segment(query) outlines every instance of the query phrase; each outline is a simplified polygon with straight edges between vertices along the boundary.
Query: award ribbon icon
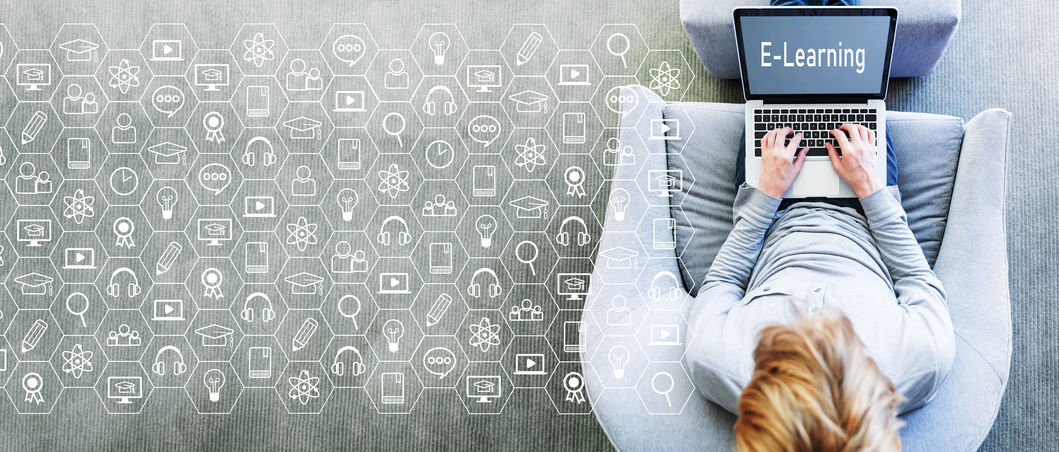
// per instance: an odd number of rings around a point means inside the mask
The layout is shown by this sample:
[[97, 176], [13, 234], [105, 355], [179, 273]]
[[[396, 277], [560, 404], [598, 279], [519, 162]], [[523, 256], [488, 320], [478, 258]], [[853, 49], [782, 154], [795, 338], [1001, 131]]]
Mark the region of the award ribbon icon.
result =
[[40, 375], [35, 372], [30, 372], [25, 375], [22, 380], [22, 386], [26, 394], [24, 399], [26, 402], [30, 402], [38, 404], [43, 403], [43, 398], [40, 392], [43, 387], [43, 381]]
[[573, 371], [567, 374], [563, 379], [564, 388], [568, 391], [564, 400], [580, 404], [586, 400], [583, 393], [583, 377], [579, 372]]

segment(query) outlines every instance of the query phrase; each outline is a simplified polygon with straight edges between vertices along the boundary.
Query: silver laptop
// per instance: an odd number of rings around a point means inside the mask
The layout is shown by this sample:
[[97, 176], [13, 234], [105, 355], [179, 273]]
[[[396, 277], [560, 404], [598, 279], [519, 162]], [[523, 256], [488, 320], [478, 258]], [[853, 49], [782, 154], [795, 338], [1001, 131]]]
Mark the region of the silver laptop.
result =
[[745, 161], [747, 183], [758, 187], [761, 163], [761, 138], [771, 129], [789, 127], [805, 135], [800, 147], [810, 147], [806, 163], [785, 198], [827, 197], [832, 198], [856, 197], [855, 193], [833, 170], [824, 145], [827, 141], [840, 148], [829, 132], [844, 123], [862, 124], [875, 132], [877, 167], [884, 181], [886, 176], [885, 99], [897, 18], [896, 8], [854, 7], [772, 7], [768, 8], [736, 8], [733, 12], [743, 91], [745, 99], [746, 154]]

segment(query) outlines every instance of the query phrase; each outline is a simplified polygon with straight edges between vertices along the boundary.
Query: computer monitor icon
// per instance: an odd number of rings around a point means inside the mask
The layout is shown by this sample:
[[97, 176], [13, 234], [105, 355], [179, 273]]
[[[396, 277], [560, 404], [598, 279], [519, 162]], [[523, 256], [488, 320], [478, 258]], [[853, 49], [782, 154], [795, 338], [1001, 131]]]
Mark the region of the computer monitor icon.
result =
[[197, 220], [197, 239], [200, 241], [206, 241], [208, 246], [221, 246], [223, 241], [228, 241], [232, 240], [232, 220], [227, 218], [221, 219], [202, 218]]
[[478, 403], [490, 403], [492, 399], [501, 397], [500, 376], [466, 376], [466, 397], [476, 399]]
[[228, 86], [230, 82], [229, 69], [229, 64], [196, 64], [194, 67], [194, 84], [197, 86], [206, 86], [205, 91], [218, 91], [220, 87]]
[[16, 64], [16, 84], [21, 87], [27, 87], [26, 91], [39, 91], [41, 86], [46, 86], [51, 85], [51, 66], [48, 64], [30, 63]]
[[142, 379], [138, 376], [112, 376], [107, 378], [107, 395], [108, 399], [115, 400], [120, 404], [130, 404], [132, 399], [138, 399], [142, 398]]
[[648, 175], [648, 190], [657, 194], [661, 197], [672, 197], [674, 192], [682, 191], [683, 176], [681, 170], [649, 170]]
[[566, 296], [567, 300], [572, 302], [581, 300], [587, 294], [591, 275], [587, 273], [557, 273], [556, 278], [557, 293], [561, 297]]
[[30, 247], [37, 247], [52, 240], [52, 222], [48, 219], [19, 219], [17, 222], [16, 241], [25, 243]]
[[466, 85], [471, 88], [477, 88], [477, 92], [487, 93], [492, 91], [492, 88], [497, 88], [501, 87], [501, 66], [497, 65], [467, 65]]

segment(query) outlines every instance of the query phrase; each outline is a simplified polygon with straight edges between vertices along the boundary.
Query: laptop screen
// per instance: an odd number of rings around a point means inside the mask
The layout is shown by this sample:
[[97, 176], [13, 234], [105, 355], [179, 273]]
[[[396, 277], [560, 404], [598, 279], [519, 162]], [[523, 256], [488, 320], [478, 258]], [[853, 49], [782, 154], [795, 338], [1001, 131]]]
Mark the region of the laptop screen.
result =
[[792, 100], [799, 99], [885, 98], [894, 28], [896, 24], [896, 10], [885, 8], [785, 8], [736, 9], [735, 16], [745, 97], [748, 99]]

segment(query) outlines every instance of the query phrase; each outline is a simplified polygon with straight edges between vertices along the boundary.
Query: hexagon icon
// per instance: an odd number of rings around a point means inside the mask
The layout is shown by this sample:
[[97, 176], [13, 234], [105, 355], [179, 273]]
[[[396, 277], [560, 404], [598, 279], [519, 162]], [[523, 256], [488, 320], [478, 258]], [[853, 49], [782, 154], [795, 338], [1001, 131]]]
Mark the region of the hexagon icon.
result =
[[544, 75], [558, 52], [558, 46], [545, 25], [541, 24], [514, 24], [501, 45], [500, 50], [508, 64], [512, 69], [515, 75]]
[[91, 232], [66, 232], [60, 239], [59, 245], [53, 253], [52, 260], [56, 268], [60, 269], [62, 279], [68, 283], [92, 283], [99, 269], [107, 263], [108, 257], [97, 237]]
[[138, 206], [118, 206], [110, 205], [102, 216], [106, 221], [101, 220], [95, 231], [110, 257], [135, 257], [139, 255], [153, 231], [151, 226]]
[[52, 265], [51, 261], [45, 258], [17, 258], [10, 271], [15, 276], [4, 281], [16, 304], [22, 309], [46, 309], [64, 285], [58, 273]]
[[185, 334], [192, 320], [197, 313], [198, 309], [186, 287], [182, 284], [154, 284], [148, 295], [147, 300], [141, 307], [141, 312], [147, 320], [153, 332], [159, 335], [181, 335]]
[[603, 75], [591, 53], [586, 50], [560, 50], [551, 64], [547, 77], [555, 87], [556, 93], [561, 101], [567, 101], [584, 102], [589, 100]]
[[77, 334], [90, 334], [96, 330], [107, 310], [101, 296], [92, 284], [64, 284], [58, 292], [50, 308], [52, 316], [60, 330], [66, 335]]
[[328, 363], [329, 378], [337, 388], [357, 388], [364, 387], [367, 381], [379, 361], [372, 351], [366, 340], [363, 336], [335, 336], [325, 352], [323, 363]]
[[635, 24], [605, 24], [595, 38], [591, 46], [591, 51], [606, 76], [627, 75], [634, 75], [648, 52], [648, 46]]
[[281, 88], [273, 76], [246, 76], [241, 80], [231, 100], [232, 105], [246, 127], [274, 127], [287, 105], [288, 101]]
[[96, 184], [101, 190], [105, 199], [111, 206], [120, 205], [127, 205], [134, 206], [140, 203], [148, 187], [154, 180], [140, 155], [122, 154], [112, 154], [107, 157], [95, 178]]
[[333, 72], [337, 75], [363, 75], [374, 59], [378, 50], [378, 46], [364, 23], [337, 23], [332, 25], [320, 48], [323, 55]]
[[142, 154], [149, 171], [157, 179], [184, 179], [188, 175], [190, 168], [189, 163], [194, 161], [199, 154], [198, 149], [185, 129], [172, 127], [158, 128], [153, 129]]
[[500, 361], [504, 352], [511, 341], [513, 336], [503, 316], [498, 310], [490, 309], [475, 309], [470, 311], [459, 331], [457, 337], [465, 352], [471, 361]]
[[381, 413], [410, 413], [423, 391], [423, 385], [411, 364], [407, 362], [384, 361], [379, 363], [368, 382], [365, 388], [377, 411]]
[[503, 264], [499, 259], [485, 258], [470, 258], [464, 268], [457, 283], [466, 298], [468, 305], [473, 309], [500, 309], [501, 302], [506, 298], [507, 292], [512, 286], [511, 280]]
[[292, 206], [319, 206], [334, 179], [331, 175], [319, 154], [290, 154], [277, 175], [277, 180], [285, 182], [281, 189]]
[[411, 103], [407, 102], [380, 102], [371, 117], [366, 127], [380, 153], [408, 153], [416, 142], [423, 129], [423, 125]]
[[236, 369], [237, 375], [243, 386], [247, 388], [272, 388], [279, 379], [280, 374], [287, 365], [287, 361], [274, 336], [258, 336], [248, 335], [243, 338], [231, 360], [232, 365]]
[[[211, 153], [228, 153], [232, 151], [237, 138], [242, 134], [243, 127], [239, 117], [229, 102], [203, 102], [198, 104], [195, 111], [191, 116], [185, 129], [200, 152]], [[188, 160], [193, 159], [189, 155]]]
[[185, 25], [181, 23], [164, 23], [162, 24], [153, 24], [139, 49], [154, 74], [161, 75], [182, 75], [188, 70], [198, 51], [198, 47]]
[[516, 179], [523, 180], [542, 179], [546, 177], [548, 168], [554, 163], [559, 149], [552, 140], [550, 134], [543, 128], [517, 128], [511, 135], [509, 140], [504, 146], [503, 150], [506, 155], [503, 161]]
[[[107, 106], [96, 125], [96, 130], [109, 153], [139, 153], [143, 148], [147, 139], [151, 134], [153, 126], [142, 105], [138, 102], [110, 102]], [[98, 169], [99, 163], [92, 162], [92, 170]], [[101, 161], [104, 154], [101, 147], [99, 154]]]
[[320, 153], [323, 145], [332, 131], [333, 127], [326, 113], [318, 102], [290, 102], [281, 117], [279, 131], [280, 136], [291, 153]]
[[675, 50], [649, 50], [637, 73], [637, 78], [665, 101], [676, 101], [681, 100], [694, 80], [695, 74], [681, 51]]
[[424, 24], [412, 44], [411, 51], [425, 74], [430, 75], [446, 75], [450, 76], [456, 73], [459, 66], [468, 52], [468, 46], [455, 24]]
[[155, 231], [182, 231], [187, 227], [199, 206], [184, 180], [155, 180], [147, 190], [146, 194], [140, 205], [140, 207]]
[[428, 335], [447, 335], [452, 336], [456, 335], [458, 330], [469, 310], [462, 294], [454, 284], [426, 284], [417, 296], [412, 312], [422, 330]]
[[249, 23], [241, 26], [230, 48], [230, 52], [236, 60], [244, 74], [251, 75], [273, 75], [279, 69], [288, 49], [275, 24]]
[[227, 49], [201, 49], [195, 56], [190, 69], [186, 74], [188, 81], [192, 86], [197, 97], [204, 102], [218, 102], [229, 101], [233, 95], [242, 78], [242, 74], [235, 60]]
[[[274, 179], [288, 156], [287, 149], [276, 130], [270, 127], [255, 127], [245, 129], [235, 142], [231, 152], [238, 169], [246, 179]], [[273, 210], [273, 215], [282, 212]], [[260, 215], [267, 215], [263, 212], [255, 212]]]
[[290, 414], [315, 414], [321, 412], [333, 391], [333, 386], [321, 364], [314, 361], [291, 361], [275, 385], [276, 392]]
[[456, 231], [463, 247], [471, 257], [499, 257], [513, 232], [510, 225], [498, 207], [479, 207], [475, 206], [468, 209]]
[[58, 140], [53, 147], [51, 154], [64, 179], [92, 179], [103, 162], [106, 155], [105, 147], [95, 130], [91, 128], [64, 128]]
[[227, 361], [231, 359], [235, 350], [234, 345], [240, 342], [243, 336], [239, 330], [236, 322], [229, 311], [216, 309], [200, 309], [185, 336], [196, 356], [203, 361]]
[[152, 79], [141, 101], [143, 107], [156, 127], [183, 127], [188, 121], [198, 102], [190, 86], [184, 77], [172, 76], [163, 77], [159, 76]]
[[516, 232], [508, 242], [506, 247], [501, 255], [501, 259], [505, 262], [515, 283], [530, 284], [541, 282], [557, 261], [558, 257], [546, 235], [540, 232]]
[[107, 54], [103, 56], [102, 63], [96, 71], [95, 76], [103, 91], [106, 98], [112, 102], [119, 101], [138, 101], [143, 95], [153, 76], [144, 58], [137, 50], [125, 49], [119, 50], [111, 49]]
[[604, 130], [604, 125], [597, 116], [591, 104], [587, 102], [564, 102], [557, 107], [555, 113], [548, 125], [548, 131], [555, 142], [560, 153], [589, 153], [594, 149]]
[[97, 288], [104, 297], [108, 306], [112, 309], [137, 309], [144, 300], [147, 293], [152, 286], [152, 282], [147, 271], [139, 259], [129, 258], [110, 258], [101, 269], [95, 282]]
[[322, 265], [320, 260], [316, 258], [300, 257], [289, 258], [280, 274], [277, 285], [288, 306], [292, 309], [319, 309], [333, 283]]
[[336, 127], [364, 127], [379, 101], [366, 77], [360, 76], [336, 76], [328, 87], [324, 94], [323, 103], [329, 116]]
[[7, 121], [5, 127], [14, 144], [16, 143], [18, 152], [23, 154], [34, 153], [47, 153], [52, 147], [61, 134], [63, 126], [61, 122], [50, 104], [46, 102], [30, 102], [22, 101], [17, 104]]
[[147, 347], [140, 361], [144, 368], [148, 370], [148, 375], [156, 388], [180, 388], [192, 378], [191, 374], [198, 362], [185, 337], [176, 335], [174, 336], [155, 336]]
[[457, 390], [460, 395], [460, 399], [470, 414], [500, 414], [513, 392], [514, 386], [508, 378], [501, 364], [497, 362], [471, 362], [467, 367], [457, 383]]
[[549, 377], [557, 366], [558, 362], [547, 341], [544, 336], [515, 336], [502, 361], [512, 380], [514, 387], [523, 388], [545, 388]]
[[138, 310], [130, 309], [115, 309], [109, 311], [104, 318], [95, 334], [95, 338], [101, 346], [108, 359], [112, 361], [139, 361], [152, 339], [153, 334]]
[[412, 54], [407, 50], [388, 49], [379, 51], [367, 72], [367, 76], [381, 101], [402, 101], [406, 102], [410, 100], [413, 92], [419, 84], [423, 77], [423, 73], [417, 64]]
[[636, 387], [636, 391], [649, 414], [680, 414], [691, 396], [696, 393], [695, 387], [684, 366], [679, 362], [651, 362]]
[[418, 374], [422, 375], [422, 382], [426, 388], [440, 388], [453, 389], [458, 383], [459, 377], [470, 363], [454, 337], [448, 336], [427, 336], [421, 343], [411, 362]]
[[0, 51], [0, 71], [4, 71], [12, 61], [15, 55], [18, 51], [17, 43], [15, 43], [8, 30], [6, 24], [0, 24]]
[[99, 345], [92, 336], [65, 336], [50, 361], [52, 367], [62, 384], [66, 388], [90, 388], [94, 386], [102, 372], [109, 362]]
[[276, 337], [288, 359], [292, 361], [320, 361], [326, 348], [334, 335], [319, 309], [292, 309], [286, 313], [279, 328], [276, 332]]
[[469, 51], [456, 75], [465, 88], [466, 94], [471, 102], [498, 102], [507, 88], [512, 76], [511, 70], [507, 65], [504, 58], [498, 50], [475, 49]]
[[95, 386], [95, 391], [109, 414], [136, 414], [140, 413], [154, 389], [153, 385], [138, 361], [109, 362]]
[[95, 124], [108, 102], [97, 80], [90, 76], [65, 76], [60, 82], [51, 100], [53, 106], [59, 115], [59, 119], [68, 127], [90, 127]]
[[62, 75], [61, 70], [49, 51], [40, 49], [26, 50], [17, 50], [12, 62], [7, 68], [5, 75], [6, 79], [15, 92], [17, 98], [22, 102], [28, 102], [47, 101], [51, 96]]
[[279, 67], [275, 75], [283, 87], [288, 98], [292, 101], [316, 102], [320, 100], [325, 88], [330, 84], [333, 75], [322, 54], [319, 50], [290, 50]]
[[101, 193], [92, 180], [65, 180], [59, 188], [58, 192], [51, 205], [53, 210], [60, 213], [59, 220], [64, 231], [91, 231], [99, 223], [101, 214], [106, 210], [107, 205]]
[[364, 230], [367, 226], [361, 219], [371, 217], [379, 205], [366, 181], [360, 180], [335, 180], [322, 201], [322, 207], [328, 221], [336, 231]]
[[416, 350], [422, 338], [423, 334], [411, 313], [406, 309], [381, 309], [366, 334], [371, 344], [372, 348], [381, 361], [409, 361]]
[[501, 310], [506, 314], [508, 323], [515, 335], [544, 335], [560, 309], [548, 292], [544, 284], [516, 284], [510, 289], [510, 294], [501, 306]]
[[13, 159], [6, 180], [13, 192], [18, 203], [22, 205], [46, 205], [50, 203], [63, 180], [61, 172], [48, 154], [20, 154]]
[[513, 79], [501, 102], [512, 121], [516, 127], [544, 127], [558, 104], [557, 97], [554, 93], [550, 84], [543, 76], [537, 77], [518, 76]]
[[328, 323], [336, 335], [343, 335], [364, 334], [378, 312], [378, 307], [375, 303], [370, 292], [365, 284], [336, 284], [328, 294], [321, 309]]
[[242, 393], [243, 388], [234, 368], [227, 362], [199, 362], [184, 388], [199, 414], [230, 414]]
[[413, 105], [417, 107], [420, 118], [427, 127], [453, 127], [467, 106], [468, 102], [456, 78], [452, 77], [424, 77], [412, 99]]
[[19, 361], [47, 361], [58, 346], [63, 335], [57, 326], [49, 311], [44, 309], [22, 309], [15, 314], [5, 334], [9, 348], [9, 354]]
[[186, 235], [180, 232], [157, 232], [151, 237], [146, 245], [143, 260], [147, 266], [151, 269], [150, 276], [155, 283], [183, 283], [198, 261], [198, 255]]
[[7, 381], [5, 388], [17, 412], [23, 414], [49, 414], [63, 391], [63, 385], [47, 361], [38, 361], [36, 362], [19, 362], [11, 372], [11, 377]]
[[224, 258], [201, 258], [188, 274], [185, 283], [197, 306], [202, 309], [227, 309], [231, 307], [235, 296], [242, 288], [243, 283], [241, 278], [230, 259]]

